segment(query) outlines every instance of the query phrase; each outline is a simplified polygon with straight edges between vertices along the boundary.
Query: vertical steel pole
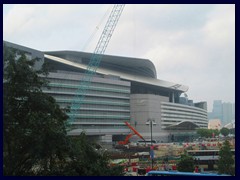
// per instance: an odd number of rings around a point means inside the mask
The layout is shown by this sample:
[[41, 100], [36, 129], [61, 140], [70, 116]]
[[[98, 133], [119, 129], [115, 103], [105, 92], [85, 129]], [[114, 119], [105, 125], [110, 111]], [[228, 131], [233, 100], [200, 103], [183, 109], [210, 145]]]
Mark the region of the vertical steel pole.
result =
[[[153, 149], [152, 144], [153, 146], [152, 141], [152, 127], [153, 123], [152, 125], [152, 119], [150, 119], [151, 133], [151, 147], [153, 152]], [[153, 156], [152, 158], [152, 170], [153, 168]]]

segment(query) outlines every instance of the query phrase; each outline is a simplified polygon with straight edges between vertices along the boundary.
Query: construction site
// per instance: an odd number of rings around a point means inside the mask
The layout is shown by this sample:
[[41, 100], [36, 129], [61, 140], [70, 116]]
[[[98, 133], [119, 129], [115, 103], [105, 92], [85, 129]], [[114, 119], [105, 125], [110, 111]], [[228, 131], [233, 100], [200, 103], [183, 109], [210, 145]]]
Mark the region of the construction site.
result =
[[[216, 171], [217, 167], [217, 164], [219, 156], [219, 151], [224, 141], [222, 139], [217, 141], [210, 141], [187, 143], [177, 143], [155, 144], [153, 145], [154, 157], [151, 156], [151, 150], [150, 146], [138, 146], [130, 145], [127, 147], [119, 149], [113, 149], [109, 152], [111, 159], [111, 164], [112, 166], [116, 165], [120, 165], [125, 167], [125, 172], [133, 172], [137, 173], [139, 171], [146, 173], [151, 170], [177, 170], [177, 164], [181, 159], [181, 155], [186, 154], [193, 157], [195, 161], [195, 163], [199, 168], [200, 172], [205, 172]], [[235, 157], [235, 139], [230, 140], [233, 156]]]
[[[163, 143], [159, 143], [152, 141], [146, 141], [131, 125], [126, 122], [126, 125], [130, 128], [132, 133], [126, 136], [125, 141], [119, 141], [115, 144], [102, 144], [102, 148], [109, 153], [111, 160], [111, 166], [118, 165], [124, 166], [125, 171], [128, 172], [133, 173], [133, 175], [143, 175], [151, 170], [177, 170], [177, 165], [180, 160], [182, 155], [186, 154], [193, 157], [196, 164], [201, 172], [207, 172], [216, 170], [219, 156], [219, 151], [223, 144], [225, 140], [228, 140], [230, 143], [232, 154], [235, 159], [235, 137], [209, 138], [205, 138], [197, 139], [192, 142], [181, 142]], [[130, 142], [131, 137], [135, 135], [141, 140], [136, 143]]]

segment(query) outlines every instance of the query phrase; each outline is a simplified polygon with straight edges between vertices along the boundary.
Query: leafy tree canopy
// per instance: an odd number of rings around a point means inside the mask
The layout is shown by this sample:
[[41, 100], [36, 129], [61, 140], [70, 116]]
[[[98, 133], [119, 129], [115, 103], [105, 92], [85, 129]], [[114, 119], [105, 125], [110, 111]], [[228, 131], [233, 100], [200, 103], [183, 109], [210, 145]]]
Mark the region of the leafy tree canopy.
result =
[[4, 70], [3, 97], [4, 102], [3, 106], [4, 120], [4, 173], [7, 175], [27, 175], [33, 173], [34, 170], [39, 169], [43, 171], [49, 170], [56, 162], [52, 161], [54, 160], [60, 159], [66, 146], [66, 133], [64, 123], [68, 116], [62, 111], [56, 103], [54, 98], [43, 93], [41, 87], [47, 84], [47, 81], [39, 76], [48, 74], [43, 69], [39, 70], [34, 70], [33, 66], [38, 59], [28, 60], [24, 53], [4, 46], [3, 53]]
[[234, 163], [235, 163], [233, 157], [233, 155], [232, 155], [229, 141], [226, 140], [223, 144], [223, 145], [219, 152], [218, 170], [218, 172], [221, 174], [229, 174], [233, 175], [235, 174]]
[[3, 90], [3, 158], [4, 162], [3, 167], [4, 175], [122, 175], [123, 169], [120, 167], [109, 167], [108, 162], [109, 158], [106, 154], [97, 152], [87, 140], [84, 134], [76, 138], [71, 138], [67, 135], [65, 123], [68, 117], [64, 111], [59, 107], [54, 98], [42, 92], [42, 87], [47, 85], [46, 77], [48, 73], [45, 64], [41, 70], [35, 70], [34, 65], [39, 59], [27, 59], [24, 53], [9, 47], [3, 46], [3, 63], [4, 65]]
[[182, 154], [181, 159], [177, 165], [177, 169], [178, 171], [187, 172], [193, 172], [194, 170], [194, 160], [192, 156], [184, 155], [183, 156]]
[[197, 129], [197, 134], [201, 136], [201, 137], [210, 138], [214, 136], [212, 135], [216, 136], [220, 134], [218, 133], [220, 133], [218, 129]]
[[227, 128], [223, 127], [220, 131], [220, 132], [223, 136], [227, 136], [229, 134], [230, 130]]

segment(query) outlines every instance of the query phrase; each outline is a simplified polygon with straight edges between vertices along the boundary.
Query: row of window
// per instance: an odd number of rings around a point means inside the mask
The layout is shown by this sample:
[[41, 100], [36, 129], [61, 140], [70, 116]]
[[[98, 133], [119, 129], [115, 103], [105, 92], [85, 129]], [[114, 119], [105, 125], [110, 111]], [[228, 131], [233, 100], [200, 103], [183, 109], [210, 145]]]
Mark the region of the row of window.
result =
[[[98, 97], [86, 96], [85, 95], [84, 100], [89, 101], [93, 100], [96, 101], [102, 101], [117, 102], [121, 102], [128, 103], [131, 101], [128, 99], [124, 99], [112, 98]], [[76, 96], [68, 95], [61, 95], [53, 94], [55, 95], [51, 95], [56, 99], [76, 99]]]
[[71, 116], [75, 116], [73, 117], [80, 119], [80, 118], [93, 119], [91, 118], [96, 119], [130, 119], [130, 116], [126, 115], [95, 115], [79, 114], [71, 113], [67, 113], [67, 115]]
[[191, 117], [169, 117], [166, 116], [161, 118], [163, 121], [172, 120], [180, 120], [178, 121], [188, 120], [196, 122], [202, 122], [207, 123], [208, 119], [206, 118]]
[[[85, 95], [90, 96], [98, 96], [109, 97], [113, 96], [114, 97], [129, 98], [130, 96], [130, 94], [129, 93], [121, 92], [116, 92], [102, 91], [88, 90]], [[45, 87], [45, 88], [41, 89], [43, 90], [43, 92], [54, 94], [52, 93], [57, 94], [62, 94], [77, 95], [81, 95], [81, 93], [76, 93], [76, 90], [66, 88], [52, 87], [49, 89]]]
[[[105, 110], [110, 111], [128, 111], [129, 113], [130, 109], [129, 106], [123, 106], [113, 105], [93, 104], [81, 104], [81, 109], [94, 110], [102, 110], [107, 111]], [[61, 108], [71, 107], [72, 103], [70, 102], [62, 102], [60, 103], [59, 104]]]
[[206, 110], [199, 108], [190, 106], [182, 105], [181, 105], [174, 103], [161, 102], [162, 106], [162, 108], [165, 108], [174, 110], [176, 109], [190, 112], [194, 112], [198, 113], [203, 112], [201, 113], [206, 113]]
[[129, 128], [123, 125], [110, 125], [112, 126], [106, 125], [74, 125], [74, 128], [81, 129], [129, 129]]
[[89, 115], [87, 114], [96, 115], [100, 115], [98, 116], [102, 115], [104, 116], [105, 115], [119, 115], [126, 116], [130, 116], [130, 112], [126, 112], [110, 111], [94, 111], [84, 110], [80, 109], [80, 111], [78, 110], [75, 111], [74, 109], [74, 113], [76, 113], [82, 115]]
[[[92, 90], [104, 91], [117, 92], [123, 92], [130, 93], [130, 89], [129, 87], [127, 88], [111, 88], [94, 86], [93, 82], [92, 85], [91, 83], [88, 87], [86, 84], [86, 89], [89, 90], [89, 89]], [[48, 86], [51, 87], [59, 87], [64, 88], [79, 89], [80, 85], [74, 84], [70, 84], [54, 83], [49, 83]]]
[[183, 115], [173, 114], [169, 114], [163, 113], [162, 116], [163, 118], [167, 118], [167, 119], [171, 118], [184, 119], [188, 119], [203, 120], [203, 119], [207, 120], [207, 116], [203, 117], [196, 116], [192, 115], [191, 116], [189, 115]]
[[165, 113], [163, 112], [167, 113], [176, 114], [182, 115], [180, 114], [185, 115], [192, 115], [194, 114], [196, 116], [206, 117], [207, 115], [207, 113], [192, 111], [185, 110], [171, 109], [164, 108], [160, 111], [162, 112]]
[[173, 108], [169, 107], [171, 108], [167, 107], [162, 107], [161, 111], [164, 112], [174, 113], [172, 112], [176, 113], [180, 113], [184, 114], [188, 113], [190, 114], [194, 113], [195, 114], [202, 115], [206, 116], [207, 114], [207, 112], [203, 112], [195, 110], [191, 110], [190, 108], [190, 111], [187, 107], [186, 109], [184, 108], [180, 108], [176, 107], [176, 108], [171, 107]]
[[[125, 102], [117, 102], [111, 101], [113, 102], [109, 101], [90, 101], [84, 100], [83, 104], [97, 104], [102, 105], [100, 104], [107, 105], [105, 104], [109, 105], [122, 106], [128, 106], [129, 108], [130, 104], [131, 103]], [[66, 102], [72, 103], [73, 101], [73, 100], [69, 99], [56, 99], [57, 103]], [[78, 103], [83, 101], [80, 100], [74, 100], [74, 101], [74, 102]]]
[[126, 121], [130, 122], [129, 121], [129, 119], [120, 119], [122, 120], [116, 119], [97, 119], [91, 118], [89, 119], [75, 119], [74, 122], [88, 123], [88, 124], [92, 123], [96, 124], [101, 123], [99, 124], [108, 123], [114, 124], [117, 123], [122, 124]]
[[[130, 88], [130, 84], [128, 85], [123, 85], [108, 83], [102, 82], [104, 83], [98, 82], [92, 82], [91, 85], [93, 86], [102, 87], [117, 88], [121, 89], [121, 88], [125, 89], [129, 89]], [[76, 80], [66, 79], [48, 78], [48, 80], [52, 83], [71, 84], [69, 85], [73, 84], [77, 84], [79, 85], [81, 81], [82, 80]], [[120, 80], [119, 82], [121, 82]]]
[[[95, 91], [93, 95], [93, 92], [88, 93], [90, 92], [89, 91], [84, 95], [86, 96], [93, 97], [97, 97], [108, 98], [106, 99], [110, 98], [115, 99], [113, 98], [118, 99], [130, 99], [129, 95], [126, 94], [116, 93], [109, 95], [111, 93], [104, 93], [103, 95], [103, 92]], [[43, 90], [44, 93], [47, 93], [52, 96], [57, 96], [55, 97], [60, 96], [73, 97], [74, 95], [74, 97], [78, 95], [79, 96], [83, 95], [79, 93], [77, 95], [75, 92], [71, 91], [72, 92], [67, 92], [55, 91]]]

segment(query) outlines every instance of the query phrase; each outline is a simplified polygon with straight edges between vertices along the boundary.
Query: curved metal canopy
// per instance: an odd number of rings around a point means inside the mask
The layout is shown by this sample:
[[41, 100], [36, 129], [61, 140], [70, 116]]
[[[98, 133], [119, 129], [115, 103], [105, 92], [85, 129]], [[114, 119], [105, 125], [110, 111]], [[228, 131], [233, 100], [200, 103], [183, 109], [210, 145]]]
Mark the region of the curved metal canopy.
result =
[[198, 128], [200, 127], [196, 124], [192, 122], [188, 121], [181, 121], [181, 122], [173, 124], [167, 127], [166, 126], [166, 130], [193, 130], [197, 128]]

